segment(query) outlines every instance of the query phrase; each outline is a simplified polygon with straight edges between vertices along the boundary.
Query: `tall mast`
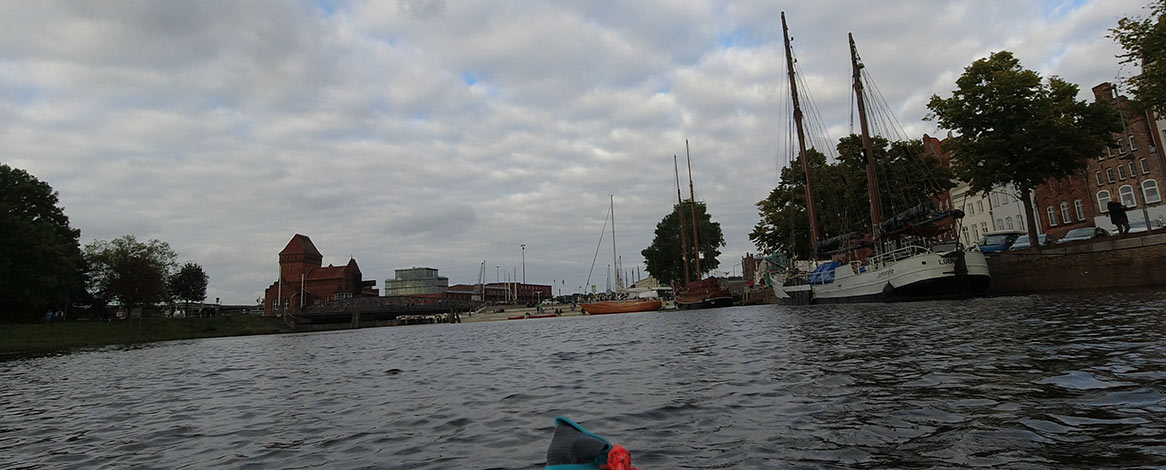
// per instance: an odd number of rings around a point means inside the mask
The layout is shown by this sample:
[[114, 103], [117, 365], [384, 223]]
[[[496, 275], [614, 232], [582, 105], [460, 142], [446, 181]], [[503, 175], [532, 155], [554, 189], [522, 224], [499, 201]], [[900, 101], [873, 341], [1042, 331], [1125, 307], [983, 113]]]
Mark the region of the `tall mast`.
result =
[[614, 210], [614, 199], [613, 195], [609, 195], [610, 199], [610, 206], [612, 226], [612, 236], [613, 258], [613, 266], [615, 270], [615, 291], [618, 292], [620, 288], [620, 269], [617, 255], [615, 233]]
[[870, 202], [871, 228], [871, 236], [876, 240], [880, 239], [879, 228], [882, 219], [879, 198], [879, 190], [875, 167], [876, 163], [870, 138], [864, 99], [863, 86], [861, 79], [861, 70], [863, 66], [859, 61], [857, 50], [852, 34], [848, 33], [852, 64], [854, 85], [853, 85], [857, 100], [857, 105], [862, 135], [862, 141], [866, 158], [866, 165], [867, 183]]
[[788, 31], [784, 11], [781, 15], [787, 64], [796, 129], [798, 139], [799, 155], [805, 179], [805, 194], [811, 231], [811, 251], [813, 258], [817, 259], [818, 229], [811, 180], [809, 172], [808, 157], [806, 153], [805, 140], [803, 126], [803, 114], [800, 107]]
[[691, 170], [691, 159], [688, 141], [686, 138], [686, 152], [688, 164], [688, 168], [690, 187], [690, 206], [692, 218], [694, 237], [693, 243], [695, 255], [695, 266], [696, 270], [695, 277], [699, 280], [703, 272], [701, 268], [700, 261], [701, 256], [700, 249], [698, 231], [698, 224], [695, 209], [695, 198]]
[[678, 169], [677, 156], [674, 155], [674, 172], [676, 176], [676, 183], [678, 199], [677, 213], [679, 217], [679, 221], [682, 257], [684, 265], [685, 284], [690, 281], [689, 270], [689, 262], [687, 254], [687, 244], [685, 232], [685, 226], [683, 212], [683, 204], [681, 194], [680, 184], [678, 174]]

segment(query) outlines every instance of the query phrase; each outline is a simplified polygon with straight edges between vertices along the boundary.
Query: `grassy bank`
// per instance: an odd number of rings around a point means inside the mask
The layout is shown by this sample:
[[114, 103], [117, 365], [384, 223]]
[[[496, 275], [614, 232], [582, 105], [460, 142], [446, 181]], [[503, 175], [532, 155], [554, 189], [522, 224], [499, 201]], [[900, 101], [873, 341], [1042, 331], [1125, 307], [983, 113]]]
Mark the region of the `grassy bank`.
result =
[[230, 317], [173, 319], [146, 319], [140, 322], [120, 321], [109, 322], [77, 321], [43, 324], [0, 324], [0, 355], [48, 352], [74, 348], [120, 344], [132, 344], [171, 340], [276, 333], [286, 331], [279, 319], [250, 316], [228, 316]]

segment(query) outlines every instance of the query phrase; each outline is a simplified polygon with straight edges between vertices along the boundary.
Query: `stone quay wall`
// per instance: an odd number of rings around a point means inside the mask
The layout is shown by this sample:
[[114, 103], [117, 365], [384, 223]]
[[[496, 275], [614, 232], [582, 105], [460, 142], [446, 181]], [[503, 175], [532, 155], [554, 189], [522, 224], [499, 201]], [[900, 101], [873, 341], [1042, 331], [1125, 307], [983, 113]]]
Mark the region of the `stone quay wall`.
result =
[[1110, 237], [1091, 242], [1081, 242], [1046, 248], [1040, 252], [1032, 251], [1008, 252], [988, 258], [992, 280], [989, 295], [1004, 295], [1080, 289], [1166, 286], [1166, 232], [1140, 236]]

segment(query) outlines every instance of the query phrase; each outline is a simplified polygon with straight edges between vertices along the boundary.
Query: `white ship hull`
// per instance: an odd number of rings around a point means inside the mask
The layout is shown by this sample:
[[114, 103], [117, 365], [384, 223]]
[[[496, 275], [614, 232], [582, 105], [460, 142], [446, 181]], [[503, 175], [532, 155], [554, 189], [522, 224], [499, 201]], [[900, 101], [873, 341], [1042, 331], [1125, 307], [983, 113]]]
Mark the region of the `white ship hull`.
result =
[[898, 301], [965, 297], [971, 295], [983, 295], [991, 282], [986, 259], [979, 251], [964, 252], [964, 258], [967, 270], [966, 276], [957, 276], [956, 271], [957, 253], [937, 253], [914, 246], [912, 252], [899, 257], [884, 255], [882, 261], [876, 259], [866, 265], [856, 262], [835, 268], [832, 279], [827, 281], [820, 279], [811, 282], [809, 276], [802, 276], [783, 283], [771, 282], [779, 303], [790, 304], [801, 304]]

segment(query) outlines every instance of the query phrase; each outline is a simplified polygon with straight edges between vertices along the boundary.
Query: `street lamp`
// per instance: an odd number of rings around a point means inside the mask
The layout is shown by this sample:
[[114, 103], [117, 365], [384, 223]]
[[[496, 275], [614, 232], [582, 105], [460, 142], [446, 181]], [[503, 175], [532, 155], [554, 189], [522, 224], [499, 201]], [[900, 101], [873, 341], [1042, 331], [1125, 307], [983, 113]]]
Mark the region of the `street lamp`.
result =
[[499, 273], [500, 265], [496, 265], [496, 283], [500, 283], [500, 275]]
[[525, 269], [525, 244], [521, 244], [520, 246], [522, 250], [522, 264], [523, 284], [526, 284]]

